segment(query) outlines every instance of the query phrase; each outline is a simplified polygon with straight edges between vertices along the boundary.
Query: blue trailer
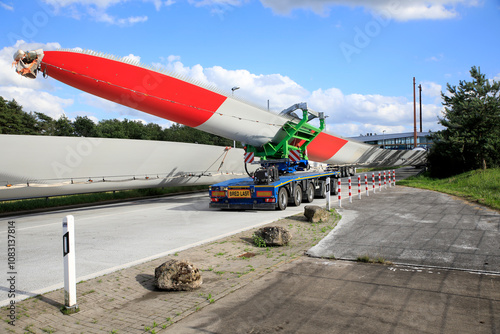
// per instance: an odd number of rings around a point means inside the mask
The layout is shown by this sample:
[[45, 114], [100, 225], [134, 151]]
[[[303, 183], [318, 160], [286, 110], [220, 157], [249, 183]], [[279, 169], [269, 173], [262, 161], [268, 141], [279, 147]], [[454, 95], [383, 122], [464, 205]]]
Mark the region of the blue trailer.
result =
[[[272, 171], [270, 173], [267, 168], [263, 174], [257, 171], [254, 178], [249, 177], [247, 178], [233, 179], [212, 185], [209, 189], [211, 201], [208, 207], [212, 208], [244, 210], [251, 209], [272, 210], [276, 209], [285, 210], [288, 205], [299, 206], [302, 202], [311, 203], [315, 197], [325, 198], [327, 189], [334, 195], [336, 192], [336, 181], [340, 176], [340, 171], [312, 172], [297, 172], [292, 174], [280, 175], [275, 180]], [[326, 183], [328, 176], [331, 180], [328, 188]]]
[[[309, 110], [306, 103], [298, 103], [282, 111], [281, 115], [287, 116], [291, 120], [284, 124], [274, 141], [267, 143], [261, 147], [246, 146], [246, 154], [260, 158], [261, 167], [252, 175], [247, 171], [250, 177], [230, 180], [212, 185], [209, 189], [210, 199], [211, 197], [210, 208], [231, 209], [277, 209], [284, 210], [289, 204], [299, 206], [303, 201], [309, 203], [313, 201], [315, 196], [325, 198], [327, 190], [334, 194], [336, 193], [336, 181], [340, 176], [340, 172], [336, 170], [329, 170], [322, 172], [310, 172], [307, 154], [307, 147], [321, 132], [325, 126], [324, 114]], [[313, 126], [308, 122], [319, 117], [320, 124], [319, 128]], [[302, 118], [298, 117], [293, 111], [302, 109]], [[326, 185], [328, 177], [331, 183]]]

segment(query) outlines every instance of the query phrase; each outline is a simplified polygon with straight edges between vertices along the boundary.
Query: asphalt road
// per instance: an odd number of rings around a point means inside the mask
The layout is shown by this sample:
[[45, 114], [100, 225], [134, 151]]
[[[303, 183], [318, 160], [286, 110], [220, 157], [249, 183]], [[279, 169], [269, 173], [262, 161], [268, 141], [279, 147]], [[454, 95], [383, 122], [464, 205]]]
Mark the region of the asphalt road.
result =
[[[20, 299], [63, 287], [62, 230], [62, 219], [67, 215], [75, 216], [76, 266], [77, 281], [85, 280], [169, 254], [259, 225], [263, 225], [287, 216], [303, 211], [304, 204], [299, 207], [289, 207], [284, 211], [228, 211], [212, 210], [208, 208], [209, 197], [206, 193], [193, 194], [137, 201], [79, 209], [5, 218], [0, 219], [0, 238], [2, 246], [6, 244], [7, 236], [7, 225], [9, 221], [15, 221], [16, 251], [15, 268], [17, 275], [16, 288]], [[0, 305], [7, 304], [7, 269], [1, 275], [5, 277], [0, 284]], [[0, 264], [7, 266], [7, 251], [0, 252]]]

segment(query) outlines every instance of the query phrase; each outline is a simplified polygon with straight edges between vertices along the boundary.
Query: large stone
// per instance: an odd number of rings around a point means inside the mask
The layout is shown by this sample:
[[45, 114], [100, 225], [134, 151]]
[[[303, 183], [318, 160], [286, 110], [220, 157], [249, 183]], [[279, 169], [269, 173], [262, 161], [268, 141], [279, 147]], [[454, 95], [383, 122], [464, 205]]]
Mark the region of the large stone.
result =
[[166, 290], [172, 290], [179, 291], [183, 290], [188, 291], [196, 289], [200, 287], [202, 283], [202, 277], [198, 268], [188, 261], [184, 260], [178, 260], [172, 259], [155, 268], [155, 278], [154, 282], [157, 289]]
[[270, 227], [265, 227], [261, 228], [255, 232], [255, 235], [262, 238], [266, 244], [266, 246], [282, 246], [287, 244], [291, 241], [292, 237], [291, 233], [282, 227], [276, 226], [272, 226]]
[[312, 223], [325, 222], [328, 220], [329, 216], [329, 212], [325, 209], [319, 206], [313, 205], [306, 205], [304, 209], [304, 214], [308, 221]]

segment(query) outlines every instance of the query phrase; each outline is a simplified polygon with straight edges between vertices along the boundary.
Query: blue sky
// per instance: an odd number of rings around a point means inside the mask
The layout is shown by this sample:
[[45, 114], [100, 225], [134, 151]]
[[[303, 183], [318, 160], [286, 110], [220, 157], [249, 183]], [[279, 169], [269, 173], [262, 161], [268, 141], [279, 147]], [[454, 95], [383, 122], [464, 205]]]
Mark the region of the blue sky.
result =
[[478, 65], [489, 79], [500, 80], [500, 1], [462, 0], [287, 0], [65, 0], [14, 1], [0, 0], [0, 95], [9, 100], [14, 98], [29, 111], [40, 111], [57, 118], [64, 113], [70, 118], [87, 115], [95, 120], [117, 118], [137, 119], [169, 126], [170, 122], [102, 100], [66, 86], [52, 79], [31, 80], [18, 76], [10, 66], [14, 50], [72, 48], [89, 49], [122, 57], [128, 57], [165, 69], [173, 70], [228, 91], [234, 86], [242, 87], [234, 94], [266, 107], [268, 99], [272, 109], [278, 111], [298, 102], [307, 102], [311, 108], [329, 115], [327, 130], [344, 136], [354, 136], [364, 133], [413, 131], [413, 76], [422, 85], [424, 130], [438, 130], [437, 117], [442, 110], [440, 92], [446, 90], [446, 82], [456, 86], [460, 80], [468, 80], [470, 67]]

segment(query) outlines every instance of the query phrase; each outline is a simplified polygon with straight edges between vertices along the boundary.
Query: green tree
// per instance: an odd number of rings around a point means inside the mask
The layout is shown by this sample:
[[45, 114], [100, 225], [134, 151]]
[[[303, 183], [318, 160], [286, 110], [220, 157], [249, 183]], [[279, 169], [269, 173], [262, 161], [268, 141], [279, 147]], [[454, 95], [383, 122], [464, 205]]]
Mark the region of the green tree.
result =
[[36, 127], [38, 134], [45, 135], [54, 135], [55, 133], [55, 120], [51, 117], [42, 113], [38, 112], [35, 112], [36, 122]]
[[122, 126], [126, 136], [126, 138], [131, 139], [147, 139], [147, 132], [143, 123], [139, 121], [124, 119], [122, 122]]
[[89, 118], [86, 116], [77, 116], [74, 122], [73, 121], [74, 132], [77, 136], [88, 137], [98, 137], [97, 128], [96, 124]]
[[146, 136], [148, 140], [153, 140], [160, 141], [164, 139], [164, 135], [163, 130], [160, 125], [153, 123], [149, 123], [145, 126]]
[[127, 137], [123, 125], [121, 121], [117, 119], [114, 119], [110, 120], [103, 120], [98, 123], [97, 128], [97, 132], [99, 133], [100, 137], [107, 138], [121, 138], [126, 139]]
[[10, 101], [5, 100], [3, 97], [0, 97], [0, 134], [9, 134], [28, 135], [37, 134], [36, 123], [36, 117], [32, 113], [28, 113], [24, 112], [22, 108], [14, 99]]
[[54, 135], [59, 136], [75, 136], [74, 129], [72, 122], [64, 115], [54, 122]]
[[485, 75], [481, 73], [479, 68], [473, 66], [470, 72], [473, 81], [460, 81], [458, 86], [447, 85], [448, 94], [442, 93], [443, 103], [445, 109], [443, 118], [439, 118], [439, 122], [445, 129], [437, 132], [432, 136], [435, 144], [429, 155], [429, 162], [433, 176], [447, 176], [475, 169], [500, 166], [500, 82], [486, 79]]

